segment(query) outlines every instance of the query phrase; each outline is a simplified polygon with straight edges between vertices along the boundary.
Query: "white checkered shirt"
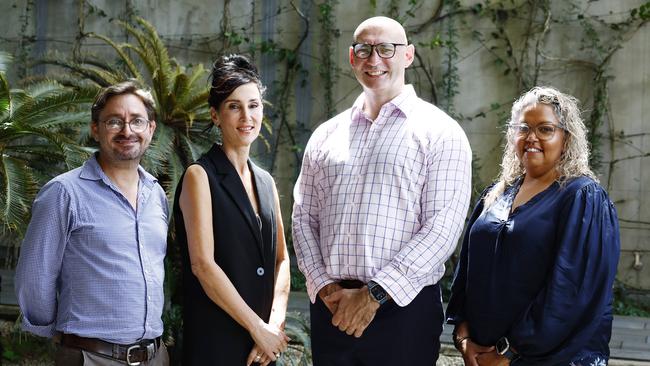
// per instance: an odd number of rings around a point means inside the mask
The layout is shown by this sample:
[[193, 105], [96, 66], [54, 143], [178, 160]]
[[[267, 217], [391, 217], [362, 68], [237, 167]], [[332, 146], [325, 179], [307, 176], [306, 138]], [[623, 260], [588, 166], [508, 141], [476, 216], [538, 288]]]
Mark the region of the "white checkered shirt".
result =
[[465, 134], [459, 125], [441, 110], [417, 97], [412, 86], [407, 85], [401, 94], [383, 106], [374, 122], [363, 113], [364, 94], [360, 95], [352, 107], [317, 128], [307, 145], [300, 174], [294, 190], [293, 227], [293, 240], [299, 267], [306, 277], [308, 293], [313, 303], [321, 287], [341, 279], [373, 280], [380, 284], [401, 307], [409, 304], [423, 287], [437, 283], [444, 273], [444, 263], [453, 251], [463, 226], [469, 204], [471, 180], [471, 150]]

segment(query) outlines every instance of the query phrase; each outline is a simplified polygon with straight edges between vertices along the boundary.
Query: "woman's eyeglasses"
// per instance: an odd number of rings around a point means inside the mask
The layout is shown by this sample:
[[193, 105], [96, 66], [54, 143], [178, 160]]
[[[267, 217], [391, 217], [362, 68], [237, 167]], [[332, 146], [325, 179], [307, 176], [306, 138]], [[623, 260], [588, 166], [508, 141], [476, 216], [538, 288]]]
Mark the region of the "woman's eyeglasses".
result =
[[510, 124], [509, 127], [514, 131], [517, 136], [526, 138], [533, 130], [538, 139], [544, 141], [549, 140], [553, 138], [557, 129], [562, 129], [561, 127], [550, 123], [544, 123], [531, 127], [524, 123], [518, 123], [514, 124]]

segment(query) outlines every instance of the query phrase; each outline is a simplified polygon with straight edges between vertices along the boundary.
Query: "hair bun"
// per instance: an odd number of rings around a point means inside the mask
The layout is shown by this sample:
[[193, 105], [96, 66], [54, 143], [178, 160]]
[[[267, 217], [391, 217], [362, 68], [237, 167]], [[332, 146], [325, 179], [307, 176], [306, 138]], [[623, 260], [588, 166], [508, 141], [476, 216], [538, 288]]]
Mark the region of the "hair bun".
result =
[[265, 88], [261, 82], [261, 78], [255, 65], [246, 56], [235, 54], [220, 56], [214, 63], [210, 77], [211, 81], [210, 95], [208, 99], [209, 105], [217, 109], [223, 100], [238, 87], [244, 84], [252, 82], [256, 83], [263, 98]]
[[258, 70], [254, 64], [245, 56], [237, 54], [231, 54], [220, 57], [215, 63], [213, 67], [213, 72], [220, 73], [229, 73], [235, 71], [241, 71], [250, 73], [257, 78], [259, 78]]

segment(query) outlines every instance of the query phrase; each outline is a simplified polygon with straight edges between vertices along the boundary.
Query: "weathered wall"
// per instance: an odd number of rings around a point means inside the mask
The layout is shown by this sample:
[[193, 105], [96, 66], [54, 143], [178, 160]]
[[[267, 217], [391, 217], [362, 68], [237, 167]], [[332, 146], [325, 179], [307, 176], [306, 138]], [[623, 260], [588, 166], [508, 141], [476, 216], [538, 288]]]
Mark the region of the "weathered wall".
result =
[[[278, 103], [290, 103], [291, 136], [277, 125], [271, 141], [278, 137], [278, 155], [273, 161], [261, 145], [259, 159], [268, 165], [271, 161], [283, 198], [285, 223], [289, 226], [291, 191], [298, 169], [297, 156], [313, 128], [326, 119], [323, 78], [321, 74], [323, 42], [319, 17], [322, 1], [292, 1], [309, 20], [308, 27], [288, 1], [278, 0], [228, 2], [228, 16], [224, 18], [224, 1], [192, 0], [183, 1], [165, 0], [124, 1], [94, 0], [85, 2], [84, 31], [104, 34], [122, 41], [127, 40], [120, 28], [108, 20], [138, 14], [153, 23], [170, 47], [170, 52], [184, 64], [201, 62], [208, 65], [224, 47], [226, 40], [219, 36], [223, 26], [258, 43], [272, 38], [279, 46], [293, 48], [307, 29], [307, 37], [297, 54], [303, 68], [292, 81], [290, 99], [278, 100], [279, 89], [285, 75], [283, 64], [274, 54], [255, 52], [254, 56], [269, 87], [269, 99], [275, 105], [266, 109], [272, 120], [277, 120]], [[607, 115], [599, 130], [603, 135], [600, 150], [603, 156], [601, 179], [617, 206], [621, 221], [623, 252], [619, 268], [619, 279], [633, 286], [650, 290], [650, 60], [650, 28], [647, 24], [626, 38], [612, 40], [622, 47], [611, 56], [606, 72], [609, 77]], [[503, 65], [496, 64], [489, 37], [495, 26], [488, 18], [473, 18], [470, 14], [455, 24], [458, 55], [455, 64], [459, 78], [456, 96], [449, 100], [444, 99], [441, 82], [445, 71], [445, 49], [429, 49], [423, 44], [439, 35], [444, 37], [447, 23], [439, 21], [411, 38], [436, 82], [438, 104], [446, 107], [451, 103], [469, 137], [480, 168], [475, 175], [485, 184], [493, 179], [498, 170], [501, 135], [499, 127], [521, 89], [512, 74], [504, 75]], [[0, 28], [0, 48], [14, 53], [19, 63], [13, 67], [12, 77], [14, 82], [21, 71], [27, 76], [50, 72], [52, 68], [27, 68], [25, 62], [52, 51], [70, 54], [78, 34], [79, 0], [5, 0], [0, 3], [0, 13], [4, 15]], [[551, 23], [541, 60], [543, 64], [537, 83], [553, 85], [578, 97], [584, 103], [587, 117], [593, 108], [594, 72], [584, 65], [599, 54], [582, 40], [585, 34], [576, 17], [571, 18], [565, 1], [551, 1], [554, 17], [567, 20]], [[334, 107], [338, 113], [348, 108], [361, 90], [348, 67], [348, 49], [354, 28], [362, 19], [385, 12], [391, 2], [379, 0], [374, 8], [371, 1], [346, 2], [334, 5], [332, 18], [340, 35], [334, 39], [331, 50], [333, 59], [338, 66], [333, 92]], [[585, 1], [576, 1], [585, 16], [597, 15], [603, 24], [625, 20], [631, 9], [644, 4], [644, 0], [608, 1]], [[423, 1], [412, 17], [404, 16], [406, 28], [411, 32], [430, 17], [438, 1]], [[418, 61], [407, 75], [425, 99], [432, 100], [433, 96]], [[516, 35], [525, 33], [526, 18], [508, 23], [506, 31], [515, 40], [522, 40]], [[110, 56], [110, 50], [96, 40], [83, 40], [84, 48]], [[482, 45], [472, 35], [473, 30], [489, 35]], [[246, 51], [249, 43], [234, 46], [231, 39], [227, 49]], [[480, 1], [461, 1], [462, 6], [475, 5]], [[514, 43], [514, 50], [519, 53], [522, 44]], [[407, 1], [403, 1], [402, 16], [408, 7]], [[635, 254], [642, 265], [635, 267]], [[88, 14], [89, 4], [96, 10]]]

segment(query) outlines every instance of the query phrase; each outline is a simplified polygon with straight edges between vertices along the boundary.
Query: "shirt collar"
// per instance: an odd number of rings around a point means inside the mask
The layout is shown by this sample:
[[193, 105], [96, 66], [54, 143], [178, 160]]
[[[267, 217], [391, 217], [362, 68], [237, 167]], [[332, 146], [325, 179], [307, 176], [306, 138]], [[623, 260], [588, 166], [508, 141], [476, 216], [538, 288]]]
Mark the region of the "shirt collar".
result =
[[[81, 179], [92, 180], [102, 180], [106, 185], [111, 185], [110, 179], [107, 176], [102, 169], [97, 160], [98, 153], [96, 152], [83, 164], [80, 176]], [[154, 184], [158, 181], [154, 176], [149, 173], [140, 165], [138, 165], [138, 171], [140, 179], [145, 185], [150, 186]]]
[[[407, 84], [399, 94], [391, 100], [382, 106], [379, 115], [390, 115], [395, 109], [399, 110], [408, 118], [414, 107], [416, 98], [416, 94], [414, 88], [411, 84]], [[365, 93], [361, 93], [356, 99], [352, 107], [352, 119], [355, 120], [361, 116], [365, 116], [363, 113], [363, 108], [365, 101]]]

